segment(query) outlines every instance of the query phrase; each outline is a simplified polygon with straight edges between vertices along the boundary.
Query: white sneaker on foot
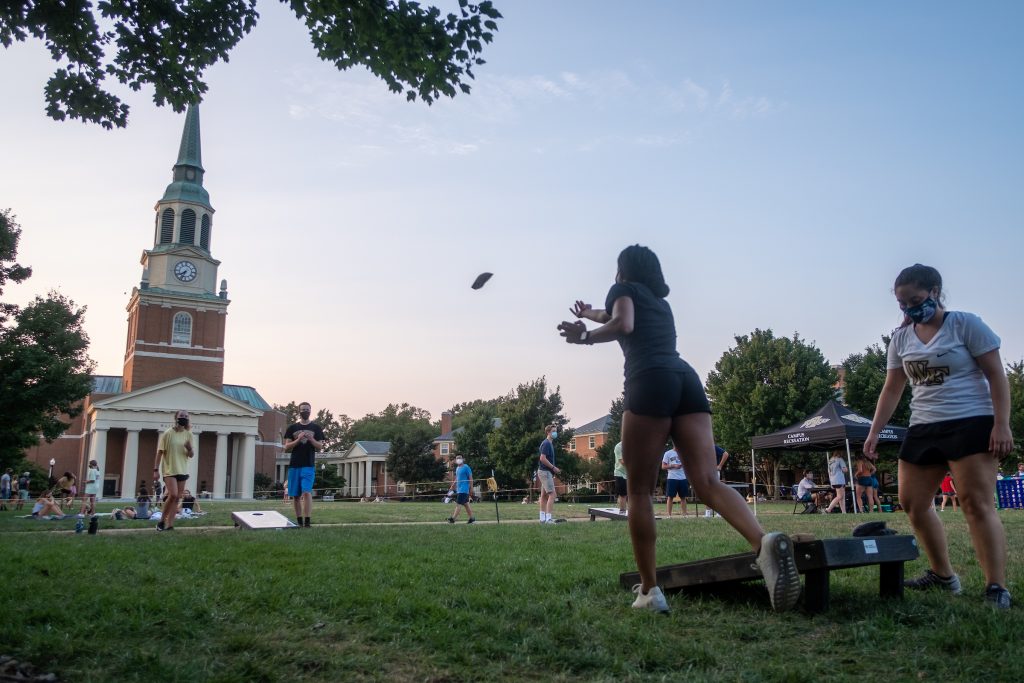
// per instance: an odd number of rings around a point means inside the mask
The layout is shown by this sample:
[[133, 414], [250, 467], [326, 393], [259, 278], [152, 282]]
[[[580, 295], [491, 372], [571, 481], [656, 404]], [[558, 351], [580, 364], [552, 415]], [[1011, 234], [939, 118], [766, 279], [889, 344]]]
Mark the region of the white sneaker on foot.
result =
[[632, 604], [632, 608], [637, 609], [645, 609], [656, 612], [663, 613], [668, 613], [670, 609], [663, 593], [658, 586], [654, 586], [644, 595], [641, 584], [636, 584], [632, 590], [637, 596], [635, 600]]
[[756, 562], [764, 577], [773, 609], [778, 612], [789, 610], [796, 604], [801, 592], [799, 572], [796, 563], [791, 538], [780, 532], [772, 532], [765, 535], [762, 539], [761, 549], [757, 557]]

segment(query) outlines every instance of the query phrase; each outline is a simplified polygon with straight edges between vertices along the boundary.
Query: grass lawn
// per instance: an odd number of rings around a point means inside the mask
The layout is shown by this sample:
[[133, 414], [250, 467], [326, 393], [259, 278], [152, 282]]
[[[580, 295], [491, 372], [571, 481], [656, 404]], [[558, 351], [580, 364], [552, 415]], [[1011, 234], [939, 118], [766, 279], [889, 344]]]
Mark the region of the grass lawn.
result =
[[[954, 562], [964, 581], [964, 596], [909, 594], [902, 603], [877, 598], [877, 568], [846, 569], [832, 575], [832, 609], [825, 615], [773, 614], [761, 583], [751, 583], [730, 594], [678, 594], [669, 598], [673, 611], [667, 616], [630, 611], [631, 594], [618, 587], [618, 573], [634, 569], [625, 524], [607, 521], [544, 525], [533, 523], [437, 525], [450, 508], [436, 503], [316, 504], [313, 529], [257, 532], [224, 528], [233, 509], [284, 509], [280, 503], [243, 504], [211, 502], [208, 516], [181, 523], [173, 534], [156, 534], [151, 523], [102, 521], [98, 536], [67, 534], [74, 521], [49, 522], [15, 519], [12, 512], [0, 513], [5, 616], [0, 622], [0, 653], [26, 660], [69, 681], [322, 681], [628, 681], [1021, 680], [1019, 607], [998, 614], [980, 601], [983, 585], [960, 514], [944, 513]], [[666, 564], [743, 551], [745, 544], [723, 521], [692, 518], [659, 521], [659, 563]], [[855, 522], [881, 518], [900, 531], [910, 529], [903, 515], [792, 516], [792, 504], [759, 508], [765, 527], [826, 537], [848, 535]], [[1010, 590], [1020, 580], [1024, 511], [1001, 512], [1010, 539]], [[502, 504], [502, 520], [535, 520], [536, 506]], [[558, 517], [584, 518], [587, 505], [557, 506]], [[493, 523], [494, 505], [476, 507], [479, 520]], [[924, 568], [924, 559], [908, 564], [908, 574]], [[139, 533], [111, 533], [134, 526]]]

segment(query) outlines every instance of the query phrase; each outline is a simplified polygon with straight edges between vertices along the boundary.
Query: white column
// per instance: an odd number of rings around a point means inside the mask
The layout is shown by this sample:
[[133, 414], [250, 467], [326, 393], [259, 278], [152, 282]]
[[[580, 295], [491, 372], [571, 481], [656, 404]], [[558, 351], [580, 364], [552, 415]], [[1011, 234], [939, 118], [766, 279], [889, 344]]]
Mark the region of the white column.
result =
[[364, 465], [365, 470], [364, 474], [365, 490], [365, 495], [368, 497], [372, 496], [372, 462], [368, 457]]
[[[97, 501], [103, 499], [103, 483], [106, 471], [105, 465], [108, 427], [94, 427], [90, 440], [89, 451], [89, 461], [95, 460], [100, 473], [100, 491], [96, 497]], [[84, 484], [79, 492], [81, 494], [84, 490]]]
[[130, 499], [134, 499], [137, 486], [139, 430], [140, 429], [127, 429], [123, 463], [123, 469], [121, 479], [121, 490], [122, 498]]
[[241, 479], [238, 487], [241, 492], [241, 497], [247, 499], [253, 499], [256, 447], [256, 435], [245, 434], [243, 437], [240, 459]]
[[199, 461], [202, 455], [199, 448], [201, 432], [199, 433], [192, 433], [191, 438], [193, 453], [193, 457], [187, 459], [187, 463], [186, 472], [189, 476], [186, 486], [197, 499], [200, 493], [198, 489], [200, 482], [198, 481]]
[[351, 497], [351, 485], [350, 464], [346, 462], [342, 464], [342, 475], [345, 480], [344, 495], [346, 498]]
[[228, 432], [217, 432], [217, 439], [215, 455], [213, 490], [212, 492], [215, 499], [224, 499], [226, 490], [227, 465], [228, 449]]
[[243, 480], [240, 477], [240, 471], [241, 463], [239, 455], [241, 450], [241, 443], [242, 439], [241, 435], [235, 434], [232, 439], [231, 453], [231, 473], [230, 488], [226, 493], [227, 497], [236, 498], [240, 497], [241, 488], [239, 483]]

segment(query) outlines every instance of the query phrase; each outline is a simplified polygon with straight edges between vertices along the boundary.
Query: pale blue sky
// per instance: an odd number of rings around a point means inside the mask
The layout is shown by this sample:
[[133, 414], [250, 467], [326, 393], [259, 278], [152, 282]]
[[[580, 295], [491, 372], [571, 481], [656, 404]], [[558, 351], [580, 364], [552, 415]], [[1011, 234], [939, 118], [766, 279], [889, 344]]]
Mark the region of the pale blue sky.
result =
[[[900, 321], [890, 285], [901, 267], [922, 261], [943, 272], [950, 307], [979, 313], [1003, 339], [1004, 361], [1024, 358], [1024, 308], [1017, 300], [1024, 229], [1024, 95], [1024, 5], [1017, 3], [811, 3], [551, 2], [504, 0], [497, 5], [505, 17], [469, 95], [435, 104], [409, 103], [360, 70], [341, 74], [317, 60], [302, 27], [280, 3], [261, 3], [261, 22], [224, 63], [208, 71], [210, 91], [201, 108], [206, 185], [216, 212], [212, 250], [230, 290], [226, 380], [255, 386], [272, 402], [303, 400], [356, 417], [405, 400], [437, 414], [456, 402], [497, 396], [543, 374], [561, 388], [572, 425], [600, 417], [621, 390], [621, 354], [616, 346], [568, 347], [554, 329], [576, 297], [600, 305], [614, 274], [618, 250], [637, 241], [656, 249], [671, 287], [681, 352], [705, 377], [734, 338], [758, 327], [811, 339], [833, 363], [877, 340]], [[36, 269], [33, 279], [4, 293], [22, 301], [53, 286], [88, 307], [87, 324], [99, 373], [121, 374], [128, 294], [140, 277], [139, 255], [152, 241], [152, 208], [169, 181], [184, 117], [149, 103], [150, 93], [126, 93], [133, 110], [128, 130], [114, 131], [44, 118], [42, 88], [52, 67], [42, 46], [31, 42], [0, 54], [5, 162], [0, 168], [0, 205], [13, 208], [25, 230], [20, 260]], [[481, 292], [468, 285], [484, 269], [496, 275]], [[297, 328], [288, 321], [313, 311], [316, 321]]]

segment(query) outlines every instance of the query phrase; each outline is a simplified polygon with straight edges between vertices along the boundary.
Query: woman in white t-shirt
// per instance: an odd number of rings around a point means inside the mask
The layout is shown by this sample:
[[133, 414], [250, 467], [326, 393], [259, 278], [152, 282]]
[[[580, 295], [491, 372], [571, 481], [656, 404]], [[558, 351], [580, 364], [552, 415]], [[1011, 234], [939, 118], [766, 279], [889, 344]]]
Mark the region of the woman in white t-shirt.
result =
[[831, 513], [838, 506], [844, 515], [846, 512], [846, 489], [848, 468], [844, 460], [842, 451], [837, 450], [832, 452], [828, 465], [829, 478], [834, 494], [833, 500], [826, 510], [826, 513]]
[[1009, 422], [1009, 385], [999, 353], [1000, 340], [976, 314], [946, 310], [942, 304], [942, 281], [937, 269], [917, 264], [903, 270], [895, 281], [895, 296], [905, 316], [903, 326], [894, 332], [888, 351], [887, 374], [864, 450], [869, 459], [877, 458], [878, 433], [891, 417], [909, 378], [912, 388], [910, 428], [899, 455], [898, 481], [900, 501], [929, 560], [930, 567], [921, 577], [905, 581], [906, 587], [919, 590], [937, 588], [960, 594], [962, 585], [950, 562], [945, 530], [934, 508], [934, 496], [948, 468], [953, 474], [975, 552], [986, 579], [985, 598], [997, 608], [1010, 608], [1011, 596], [1005, 587], [1007, 554], [1005, 532], [994, 506], [994, 485], [999, 460], [1014, 448]]

